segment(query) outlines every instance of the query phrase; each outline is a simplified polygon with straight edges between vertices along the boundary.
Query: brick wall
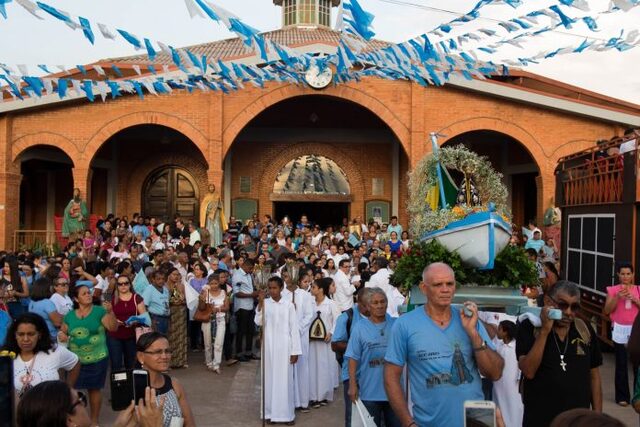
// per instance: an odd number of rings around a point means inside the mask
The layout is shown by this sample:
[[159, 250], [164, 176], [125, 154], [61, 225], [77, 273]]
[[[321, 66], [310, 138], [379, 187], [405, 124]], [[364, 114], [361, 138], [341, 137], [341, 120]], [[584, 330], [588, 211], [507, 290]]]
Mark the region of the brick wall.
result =
[[[232, 197], [237, 197], [239, 176], [247, 172], [266, 188], [273, 183], [256, 171], [268, 171], [273, 175], [276, 164], [283, 166], [291, 156], [291, 147], [270, 143], [263, 146], [264, 156], [257, 156], [246, 142], [236, 142], [236, 138], [249, 121], [266, 108], [289, 98], [319, 93], [305, 87], [270, 83], [264, 90], [251, 87], [226, 96], [219, 93], [175, 93], [165, 96], [146, 96], [144, 100], [132, 96], [101, 102], [74, 101], [0, 116], [0, 165], [4, 166], [0, 181], [0, 246], [9, 247], [13, 231], [18, 225], [20, 153], [36, 145], [51, 145], [63, 149], [74, 161], [74, 184], [86, 193], [89, 183], [90, 164], [95, 154], [108, 139], [119, 131], [138, 124], [159, 124], [175, 129], [189, 138], [206, 161], [194, 165], [184, 158], [180, 160], [187, 168], [193, 168], [203, 197], [207, 181], [222, 189], [223, 173], [222, 164], [229, 148], [234, 145]], [[440, 142], [465, 132], [482, 129], [494, 130], [509, 135], [524, 145], [538, 164], [541, 174], [537, 205], [542, 212], [555, 189], [553, 171], [559, 157], [592, 145], [595, 140], [622, 133], [621, 127], [613, 124], [452, 88], [425, 88], [406, 82], [368, 78], [361, 82], [328, 88], [321, 93], [356, 103], [376, 114], [391, 129], [408, 157], [401, 156], [400, 221], [406, 224], [406, 171], [426, 153], [431, 151], [428, 135], [433, 130], [447, 135]], [[338, 148], [350, 180], [361, 181], [359, 194], [354, 194], [352, 216], [363, 214], [365, 201], [372, 199], [391, 199], [390, 147], [346, 144], [323, 147], [327, 154]], [[128, 178], [130, 186], [119, 194], [116, 212], [130, 213], [139, 208], [141, 194], [136, 194], [148, 167], [139, 166], [135, 176]], [[385, 180], [385, 197], [371, 197], [371, 178], [380, 173]], [[269, 212], [271, 205], [264, 187], [259, 190], [260, 212]], [[171, 159], [159, 158], [153, 161], [155, 167]]]

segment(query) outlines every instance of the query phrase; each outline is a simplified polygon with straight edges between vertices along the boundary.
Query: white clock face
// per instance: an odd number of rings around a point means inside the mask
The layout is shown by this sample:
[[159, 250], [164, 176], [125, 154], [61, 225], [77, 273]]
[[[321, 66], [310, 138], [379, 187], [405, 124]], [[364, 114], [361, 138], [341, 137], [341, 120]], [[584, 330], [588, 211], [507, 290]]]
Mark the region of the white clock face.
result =
[[322, 89], [328, 86], [332, 82], [333, 74], [331, 68], [327, 67], [321, 72], [317, 66], [314, 65], [309, 67], [305, 74], [305, 80], [309, 85], [311, 87], [315, 89]]

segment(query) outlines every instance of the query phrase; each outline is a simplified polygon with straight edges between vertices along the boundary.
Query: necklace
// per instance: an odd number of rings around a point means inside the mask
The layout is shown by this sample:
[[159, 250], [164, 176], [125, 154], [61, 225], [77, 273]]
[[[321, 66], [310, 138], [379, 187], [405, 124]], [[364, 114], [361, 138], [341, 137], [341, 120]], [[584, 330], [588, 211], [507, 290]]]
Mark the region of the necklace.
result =
[[564, 358], [568, 348], [569, 338], [568, 333], [567, 331], [567, 335], [565, 338], [565, 346], [564, 350], [561, 354], [560, 352], [560, 348], [556, 335], [557, 335], [555, 331], [553, 331], [553, 335], [555, 344], [557, 349], [560, 354], [560, 365], [562, 369], [562, 370], [566, 372], [566, 368], [567, 364], [564, 360]]

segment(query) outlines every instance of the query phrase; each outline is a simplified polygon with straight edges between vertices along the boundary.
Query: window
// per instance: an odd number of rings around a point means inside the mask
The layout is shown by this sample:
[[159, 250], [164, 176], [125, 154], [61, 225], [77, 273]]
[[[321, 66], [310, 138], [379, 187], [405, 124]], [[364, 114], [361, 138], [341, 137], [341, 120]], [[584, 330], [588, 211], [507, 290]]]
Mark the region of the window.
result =
[[283, 167], [278, 174], [272, 191], [277, 194], [317, 194], [350, 195], [350, 186], [345, 173], [334, 161], [325, 157], [316, 155], [305, 155], [292, 160]]
[[615, 214], [603, 214], [601, 215], [568, 215], [566, 270], [567, 279], [583, 286], [601, 293], [606, 293], [606, 287], [612, 285], [615, 280], [614, 272], [615, 240]]
[[330, 20], [331, 12], [331, 3], [330, 5], [331, 0], [319, 0], [319, 24], [325, 26], [329, 27], [331, 24]]
[[297, 7], [296, 2], [298, 0], [284, 0], [282, 6], [284, 26], [293, 25], [297, 23], [296, 15], [297, 11]]
[[316, 16], [317, 14], [317, 0], [298, 0], [299, 8], [299, 22], [302, 24], [317, 24]]

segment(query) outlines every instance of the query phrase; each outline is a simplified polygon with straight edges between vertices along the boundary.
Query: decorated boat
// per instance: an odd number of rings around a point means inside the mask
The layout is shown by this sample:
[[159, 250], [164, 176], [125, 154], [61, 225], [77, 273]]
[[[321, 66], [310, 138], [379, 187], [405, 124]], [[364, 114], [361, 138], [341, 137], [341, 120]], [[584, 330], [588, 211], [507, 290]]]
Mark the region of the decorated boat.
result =
[[[495, 172], [488, 161], [462, 146], [451, 148], [438, 148], [437, 134], [431, 133], [433, 153], [419, 164], [417, 173], [412, 176], [411, 190], [415, 197], [412, 199], [422, 201], [409, 207], [414, 219], [412, 226], [423, 241], [427, 242], [435, 239], [449, 251], [458, 253], [465, 264], [478, 269], [493, 269], [496, 257], [510, 242], [512, 230], [506, 205], [507, 192], [501, 181], [501, 175]], [[456, 186], [452, 173], [463, 175], [460, 184]]]
[[425, 233], [421, 240], [428, 241], [435, 239], [451, 252], [457, 252], [465, 263], [472, 267], [483, 269], [493, 269], [495, 258], [508, 244], [511, 238], [511, 225], [495, 212], [495, 206], [490, 206], [489, 211], [473, 213], [460, 220], [449, 223], [442, 229]]

